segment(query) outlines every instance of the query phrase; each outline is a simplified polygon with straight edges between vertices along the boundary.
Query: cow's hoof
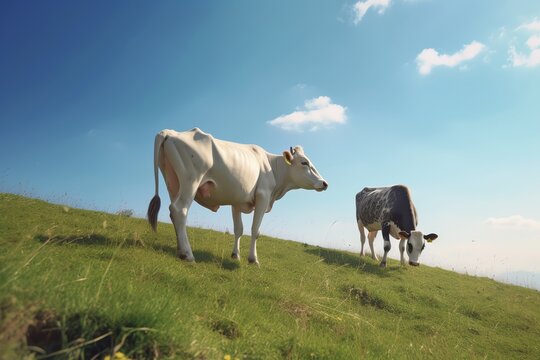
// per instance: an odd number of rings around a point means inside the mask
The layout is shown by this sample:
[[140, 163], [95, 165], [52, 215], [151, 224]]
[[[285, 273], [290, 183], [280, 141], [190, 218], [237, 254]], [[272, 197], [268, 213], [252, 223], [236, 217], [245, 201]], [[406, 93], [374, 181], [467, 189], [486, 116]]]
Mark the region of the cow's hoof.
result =
[[250, 264], [254, 264], [258, 266], [259, 266], [259, 263], [257, 259], [249, 258], [248, 259], [248, 263]]
[[381, 267], [379, 268], [386, 268], [386, 262], [381, 262], [379, 266]]
[[231, 258], [236, 260], [240, 260], [240, 258], [239, 254], [233, 253], [232, 252]]
[[195, 262], [195, 257], [194, 259], [193, 255], [189, 256], [185, 254], [179, 254], [179, 258], [184, 261], [189, 262]]

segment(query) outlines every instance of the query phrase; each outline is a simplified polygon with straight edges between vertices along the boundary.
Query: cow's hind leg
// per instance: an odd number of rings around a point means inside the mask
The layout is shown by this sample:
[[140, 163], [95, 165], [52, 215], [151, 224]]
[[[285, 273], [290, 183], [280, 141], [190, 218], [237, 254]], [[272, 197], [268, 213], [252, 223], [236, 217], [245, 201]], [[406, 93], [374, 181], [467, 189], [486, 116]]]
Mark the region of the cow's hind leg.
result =
[[188, 213], [196, 192], [198, 184], [185, 184], [188, 186], [182, 186], [179, 196], [172, 202], [169, 208], [170, 210], [170, 216], [175, 228], [177, 236], [177, 253], [180, 258], [187, 261], [195, 261], [188, 238], [186, 229]]
[[382, 226], [382, 234], [384, 241], [384, 253], [383, 258], [380, 264], [380, 267], [386, 267], [387, 259], [387, 255], [391, 248], [390, 237], [389, 239], [390, 233], [390, 225], [387, 223], [383, 223]]
[[371, 252], [371, 255], [372, 259], [377, 260], [378, 260], [374, 250], [374, 241], [376, 237], [378, 231], [372, 231], [368, 233], [368, 239]]
[[364, 256], [364, 246], [366, 238], [362, 221], [359, 219], [358, 218], [357, 223], [360, 234], [361, 248], [360, 252], [360, 256]]
[[234, 244], [232, 253], [231, 258], [240, 260], [240, 239], [243, 234], [243, 225], [240, 210], [232, 205], [232, 212], [234, 228]]
[[[177, 239], [177, 253], [180, 258], [187, 261], [194, 261], [194, 257], [189, 242], [186, 229], [188, 212], [196, 194], [197, 189], [201, 181], [193, 175], [197, 173], [194, 168], [193, 164], [189, 161], [184, 161], [172, 142], [166, 141], [164, 147], [166, 158], [164, 162], [166, 170], [166, 180], [171, 198], [171, 204], [169, 207], [171, 220], [175, 228]], [[176, 176], [176, 181], [173, 180], [172, 176]]]

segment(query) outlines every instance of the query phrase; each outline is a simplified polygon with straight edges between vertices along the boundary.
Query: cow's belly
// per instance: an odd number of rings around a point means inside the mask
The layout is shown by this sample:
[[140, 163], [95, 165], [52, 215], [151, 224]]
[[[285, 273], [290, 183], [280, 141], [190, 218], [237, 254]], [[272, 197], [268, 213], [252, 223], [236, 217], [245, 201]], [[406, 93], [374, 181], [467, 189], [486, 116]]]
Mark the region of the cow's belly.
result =
[[201, 205], [213, 211], [217, 211], [221, 205], [231, 205], [239, 207], [242, 212], [247, 213], [252, 211], [254, 207], [254, 195], [249, 193], [247, 194], [236, 194], [225, 191], [220, 191], [218, 185], [212, 185], [209, 181], [200, 186], [195, 197], [195, 201]]
[[[399, 233], [401, 230], [395, 223], [391, 222], [390, 223], [390, 235], [396, 239], [400, 239]], [[378, 231], [382, 229], [382, 225], [381, 222], [376, 222], [366, 225], [364, 225], [367, 230], [371, 232], [372, 231]]]
[[213, 211], [217, 211], [218, 208], [223, 205], [229, 205], [238, 206], [243, 213], [250, 212], [254, 206], [255, 193], [257, 182], [256, 176], [249, 174], [243, 174], [239, 176], [235, 176], [229, 173], [222, 173], [216, 174], [208, 173], [203, 179], [196, 193], [195, 200], [201, 205]]
[[382, 229], [381, 223], [377, 222], [371, 224], [365, 225], [366, 229], [371, 232], [372, 231], [378, 231]]

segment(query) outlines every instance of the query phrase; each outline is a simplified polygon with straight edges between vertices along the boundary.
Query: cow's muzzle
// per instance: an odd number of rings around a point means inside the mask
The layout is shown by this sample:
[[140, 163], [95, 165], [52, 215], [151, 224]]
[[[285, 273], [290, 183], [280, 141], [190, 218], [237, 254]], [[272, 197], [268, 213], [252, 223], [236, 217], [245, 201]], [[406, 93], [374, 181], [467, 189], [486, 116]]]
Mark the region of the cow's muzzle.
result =
[[328, 183], [326, 181], [322, 181], [322, 185], [321, 187], [316, 189], [316, 190], [320, 192], [321, 191], [325, 191], [328, 187]]
[[416, 262], [410, 261], [409, 260], [409, 264], [412, 266], [419, 266], [420, 264]]

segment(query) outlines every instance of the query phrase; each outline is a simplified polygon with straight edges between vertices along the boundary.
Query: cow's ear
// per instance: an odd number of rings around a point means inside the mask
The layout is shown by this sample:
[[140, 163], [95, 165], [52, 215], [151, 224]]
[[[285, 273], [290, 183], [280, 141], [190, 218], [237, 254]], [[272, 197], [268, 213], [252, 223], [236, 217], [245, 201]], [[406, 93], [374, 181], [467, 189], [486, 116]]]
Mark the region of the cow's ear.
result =
[[410, 236], [410, 234], [408, 232], [404, 231], [400, 231], [399, 234], [401, 236], [404, 238], [408, 239]]
[[425, 235], [423, 236], [425, 240], [428, 240], [426, 241], [431, 242], [438, 238], [438, 235], [433, 233], [429, 233], [431, 234]]
[[283, 156], [285, 161], [288, 165], [292, 165], [293, 155], [287, 150], [283, 152]]

